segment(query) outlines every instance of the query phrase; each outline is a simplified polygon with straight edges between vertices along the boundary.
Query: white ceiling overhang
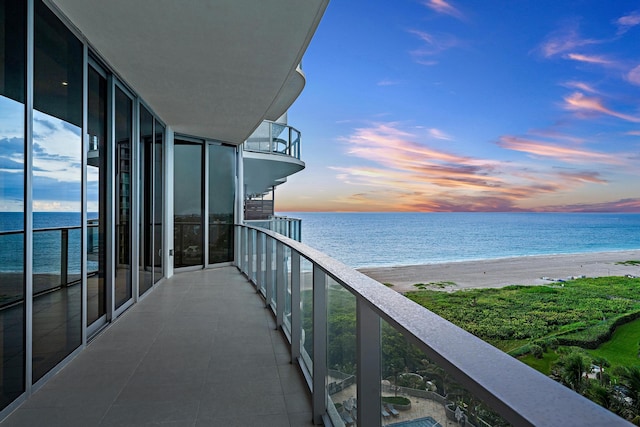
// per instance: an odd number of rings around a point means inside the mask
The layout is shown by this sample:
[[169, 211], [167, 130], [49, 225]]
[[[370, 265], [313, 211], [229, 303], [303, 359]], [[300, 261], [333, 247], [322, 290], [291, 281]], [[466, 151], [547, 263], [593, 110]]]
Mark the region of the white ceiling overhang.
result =
[[284, 113], [300, 93], [304, 84], [304, 74], [297, 68], [327, 6], [328, 0], [193, 0], [187, 1], [165, 0], [50, 0], [86, 38], [89, 43], [129, 86], [176, 132], [239, 144], [247, 138], [263, 119], [276, 117]]

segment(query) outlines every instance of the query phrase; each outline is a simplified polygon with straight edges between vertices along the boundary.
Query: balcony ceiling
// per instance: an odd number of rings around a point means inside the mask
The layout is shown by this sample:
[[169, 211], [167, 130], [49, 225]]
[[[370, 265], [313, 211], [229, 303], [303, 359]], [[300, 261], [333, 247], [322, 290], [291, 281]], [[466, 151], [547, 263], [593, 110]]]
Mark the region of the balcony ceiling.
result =
[[164, 0], [49, 0], [71, 21], [97, 51], [175, 132], [216, 139], [235, 144], [241, 144], [264, 118], [273, 119], [284, 113], [300, 93], [304, 84], [304, 75], [297, 68], [327, 5], [328, 0], [278, 0], [262, 1], [248, 0], [186, 1]]

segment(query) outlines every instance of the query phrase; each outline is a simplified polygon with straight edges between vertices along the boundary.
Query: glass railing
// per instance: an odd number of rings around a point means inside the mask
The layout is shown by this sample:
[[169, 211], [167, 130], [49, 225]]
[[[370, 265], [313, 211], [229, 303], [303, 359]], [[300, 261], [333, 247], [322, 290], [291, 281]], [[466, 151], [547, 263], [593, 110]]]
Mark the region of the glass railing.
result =
[[264, 228], [273, 231], [291, 239], [301, 242], [301, 225], [302, 223], [300, 219], [283, 216], [273, 216], [265, 220], [245, 220], [244, 223], [250, 226]]
[[301, 133], [296, 129], [290, 126], [269, 121], [263, 121], [250, 137], [244, 142], [244, 150], [249, 151], [272, 153], [285, 155], [300, 159]]
[[426, 425], [435, 427], [456, 425], [475, 426], [526, 426], [629, 425], [626, 421], [415, 303], [398, 293], [317, 250], [268, 230], [239, 224], [236, 228], [238, 267], [253, 283], [275, 315], [277, 327], [282, 329], [290, 344], [291, 359], [299, 364], [312, 396], [313, 422], [336, 426]]

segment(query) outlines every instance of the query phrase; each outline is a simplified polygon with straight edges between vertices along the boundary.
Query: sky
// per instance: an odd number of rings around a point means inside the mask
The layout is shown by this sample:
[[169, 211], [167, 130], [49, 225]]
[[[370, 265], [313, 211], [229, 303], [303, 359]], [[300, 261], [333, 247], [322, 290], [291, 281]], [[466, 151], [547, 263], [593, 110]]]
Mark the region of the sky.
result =
[[408, 0], [380, 1], [332, 0], [302, 61], [307, 83], [303, 93], [289, 111], [289, 124], [302, 132], [302, 157], [307, 167], [275, 190], [277, 211], [489, 211], [618, 212], [640, 212], [640, 1], [518, 0], [514, 1]]

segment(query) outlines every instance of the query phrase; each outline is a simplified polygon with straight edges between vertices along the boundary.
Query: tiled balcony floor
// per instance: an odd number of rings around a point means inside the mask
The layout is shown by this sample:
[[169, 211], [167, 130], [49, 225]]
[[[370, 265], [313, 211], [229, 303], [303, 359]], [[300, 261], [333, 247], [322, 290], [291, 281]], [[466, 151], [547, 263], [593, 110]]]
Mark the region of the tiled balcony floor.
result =
[[287, 346], [280, 332], [276, 331], [274, 320], [253, 288], [234, 266], [217, 269], [180, 273], [162, 283], [145, 298], [131, 308], [93, 341], [70, 363], [3, 422], [1, 426], [141, 426], [146, 425], [179, 426], [312, 426], [310, 400], [296, 365], [291, 364]]

